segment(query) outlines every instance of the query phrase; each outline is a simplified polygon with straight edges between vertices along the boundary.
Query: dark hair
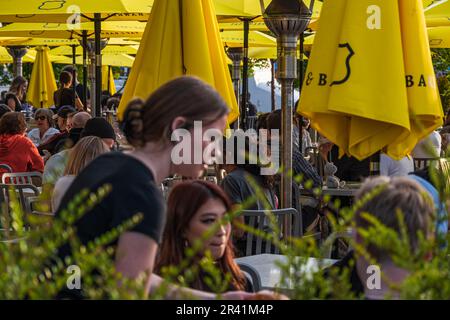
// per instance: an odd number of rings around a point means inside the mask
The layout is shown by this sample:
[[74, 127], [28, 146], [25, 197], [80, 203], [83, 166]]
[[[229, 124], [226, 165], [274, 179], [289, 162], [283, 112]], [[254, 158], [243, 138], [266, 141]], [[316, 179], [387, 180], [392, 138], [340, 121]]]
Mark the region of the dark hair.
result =
[[187, 76], [183, 76], [170, 81], [155, 91], [145, 102], [140, 99], [134, 99], [129, 103], [125, 112], [122, 124], [122, 129], [129, 143], [137, 148], [144, 145], [148, 142], [162, 142], [170, 141], [171, 133], [171, 124], [176, 117], [185, 117], [187, 120], [187, 129], [192, 125], [195, 120], [199, 120], [207, 121], [203, 125], [213, 122], [225, 115], [229, 112], [228, 106], [216, 90], [198, 78]]
[[0, 134], [9, 134], [7, 135], [23, 134], [26, 130], [27, 127], [26, 124], [24, 115], [20, 112], [9, 112], [5, 114], [4, 114], [2, 118], [0, 120]]
[[49, 127], [53, 127], [54, 126], [54, 122], [53, 118], [54, 114], [50, 109], [42, 108], [38, 109], [37, 109], [34, 115], [34, 117], [35, 119], [40, 116], [45, 116], [49, 124]]
[[67, 72], [71, 74], [72, 76], [75, 71], [75, 75], [77, 75], [77, 69], [75, 68], [71, 65], [68, 65], [66, 66], [62, 69], [63, 72]]
[[13, 99], [15, 102], [15, 110], [11, 110], [13, 111], [22, 109], [21, 108], [21, 103], [19, 99], [15, 93], [9, 92], [5, 94], [5, 104], [8, 105], [8, 100]]
[[[163, 267], [179, 265], [185, 257], [185, 240], [182, 236], [188, 227], [190, 222], [197, 212], [208, 200], [217, 199], [223, 203], [227, 211], [230, 212], [232, 208], [231, 203], [227, 196], [221, 188], [214, 184], [203, 180], [181, 182], [175, 186], [170, 193], [168, 200], [167, 217], [167, 221], [164, 232], [162, 244], [155, 268], [156, 272], [160, 272]], [[244, 290], [246, 282], [243, 274], [234, 260], [234, 248], [230, 237], [223, 256], [217, 262], [217, 266], [223, 274], [229, 273], [232, 277], [231, 281], [231, 285], [234, 290]], [[204, 283], [202, 277], [197, 277], [195, 281], [190, 286], [195, 289], [202, 290], [209, 290], [208, 286]]]
[[10, 108], [6, 105], [4, 104], [0, 104], [0, 118], [5, 114], [8, 112], [11, 112]]
[[116, 97], [113, 97], [109, 98], [106, 104], [107, 109], [112, 110], [116, 110], [118, 107], [120, 103], [120, 99]]
[[[61, 71], [59, 79], [61, 87], [68, 84], [72, 81], [72, 74], [66, 71]], [[73, 103], [72, 101], [71, 105]]]

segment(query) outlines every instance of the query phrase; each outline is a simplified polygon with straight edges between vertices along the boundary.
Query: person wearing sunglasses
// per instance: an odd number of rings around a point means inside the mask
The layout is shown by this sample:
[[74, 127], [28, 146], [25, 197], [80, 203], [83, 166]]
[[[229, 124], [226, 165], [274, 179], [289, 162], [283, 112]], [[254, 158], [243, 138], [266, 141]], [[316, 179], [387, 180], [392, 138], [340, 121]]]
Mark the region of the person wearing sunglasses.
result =
[[41, 108], [36, 111], [34, 118], [37, 128], [33, 129], [28, 133], [28, 137], [33, 143], [37, 147], [42, 144], [46, 142], [53, 136], [60, 131], [53, 127], [54, 125], [53, 116], [53, 112], [48, 109]]

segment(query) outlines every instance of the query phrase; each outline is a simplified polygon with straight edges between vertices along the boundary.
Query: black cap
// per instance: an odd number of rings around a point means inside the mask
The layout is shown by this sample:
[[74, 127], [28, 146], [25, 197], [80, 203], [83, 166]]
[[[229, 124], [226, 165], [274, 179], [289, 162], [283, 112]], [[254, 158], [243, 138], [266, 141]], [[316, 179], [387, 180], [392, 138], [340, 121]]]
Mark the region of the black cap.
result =
[[81, 138], [88, 136], [97, 136], [97, 137], [106, 139], [107, 138], [111, 139], [116, 140], [116, 135], [114, 130], [110, 123], [105, 119], [100, 117], [96, 117], [88, 120], [81, 134]]
[[64, 119], [67, 119], [69, 114], [77, 112], [76, 111], [76, 109], [71, 106], [62, 106], [62, 107], [58, 109], [57, 114], [52, 117], [55, 119], [58, 117], [60, 117]]

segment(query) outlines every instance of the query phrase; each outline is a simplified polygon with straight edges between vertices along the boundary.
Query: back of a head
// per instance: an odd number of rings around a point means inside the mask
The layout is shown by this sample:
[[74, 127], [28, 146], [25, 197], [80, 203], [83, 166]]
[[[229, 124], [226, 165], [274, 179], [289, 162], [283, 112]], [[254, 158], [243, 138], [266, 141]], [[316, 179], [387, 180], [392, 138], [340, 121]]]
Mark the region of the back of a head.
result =
[[23, 134], [26, 130], [26, 124], [25, 119], [23, 114], [19, 112], [9, 112], [5, 114], [4, 114], [2, 118], [0, 120], [0, 134], [14, 135], [15, 134]]
[[79, 140], [75, 146], [71, 149], [67, 165], [65, 169], [64, 175], [77, 175], [93, 160], [100, 155], [109, 151], [109, 149], [102, 140], [101, 138], [93, 136], [88, 136]]
[[[407, 177], [397, 177], [391, 178], [383, 176], [369, 179], [361, 186], [356, 195], [356, 200], [360, 200], [362, 204], [355, 214], [355, 219], [357, 228], [366, 229], [374, 226], [361, 215], [367, 213], [375, 217], [384, 225], [388, 228], [393, 230], [400, 235], [401, 231], [397, 213], [402, 215], [407, 230], [410, 246], [414, 252], [418, 248], [419, 242], [418, 232], [421, 232], [424, 237], [428, 236], [432, 234], [433, 222], [432, 224], [434, 207], [431, 199], [423, 188], [418, 183]], [[379, 248], [372, 244], [370, 244], [367, 249], [372, 256], [377, 259], [381, 259], [386, 258], [387, 248]]]
[[72, 76], [75, 70], [75, 75], [77, 75], [77, 69], [75, 68], [71, 65], [69, 65], [65, 66], [62, 70], [63, 72], [67, 72], [71, 74]]
[[278, 109], [269, 114], [266, 119], [266, 122], [267, 130], [281, 130], [281, 126], [282, 120], [281, 115], [281, 111], [282, 110]]
[[86, 112], [79, 112], [75, 114], [72, 119], [72, 128], [85, 128], [85, 126], [88, 120], [89, 120], [92, 118], [90, 114]]
[[65, 85], [69, 84], [72, 80], [72, 74], [66, 71], [62, 71], [60, 74], [59, 80], [61, 85]]
[[81, 137], [94, 136], [104, 139], [111, 139], [116, 140], [115, 132], [113, 128], [109, 122], [106, 119], [99, 117], [88, 119], [81, 134]]
[[165, 84], [152, 93], [145, 102], [140, 99], [136, 99], [130, 102], [125, 112], [123, 121], [122, 128], [129, 143], [136, 147], [141, 147], [148, 142], [169, 143], [172, 132], [171, 127], [174, 120], [178, 117], [182, 117], [186, 118], [186, 129], [190, 129], [193, 125], [193, 121], [202, 121], [203, 127], [228, 114], [229, 110], [225, 102], [217, 91], [200, 79], [193, 77], [186, 76], [177, 78]]

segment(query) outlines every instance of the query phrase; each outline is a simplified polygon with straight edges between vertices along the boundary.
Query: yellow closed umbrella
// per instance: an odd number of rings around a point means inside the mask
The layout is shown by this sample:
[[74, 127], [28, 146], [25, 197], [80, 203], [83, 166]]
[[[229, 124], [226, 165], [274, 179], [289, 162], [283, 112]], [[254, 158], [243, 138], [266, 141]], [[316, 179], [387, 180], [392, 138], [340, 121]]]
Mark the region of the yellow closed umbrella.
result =
[[27, 94], [28, 99], [34, 107], [43, 107], [47, 108], [53, 105], [53, 94], [57, 89], [56, 81], [55, 80], [52, 65], [49, 58], [49, 51], [48, 47], [37, 47], [36, 59], [34, 63]]
[[400, 159], [412, 151], [417, 142], [442, 124], [443, 114], [432, 65], [425, 24], [422, 0], [381, 0], [376, 2], [365, 0], [334, 0], [324, 2], [319, 26], [312, 49], [299, 106], [298, 112], [311, 119], [312, 126], [330, 140], [339, 146], [341, 155], [346, 153], [362, 160], [381, 150], [396, 159]]
[[116, 93], [117, 92], [116, 90], [112, 68], [108, 66], [102, 66], [102, 91], [107, 91], [112, 95]]
[[218, 25], [211, 0], [155, 0], [151, 16], [142, 39], [136, 59], [127, 82], [118, 112], [120, 119], [128, 102], [134, 97], [146, 98], [154, 91], [166, 82], [183, 75], [191, 75], [199, 77], [212, 86], [218, 91], [230, 107], [229, 122], [235, 121], [239, 115], [239, 111], [233, 88], [223, 45], [221, 39]]

